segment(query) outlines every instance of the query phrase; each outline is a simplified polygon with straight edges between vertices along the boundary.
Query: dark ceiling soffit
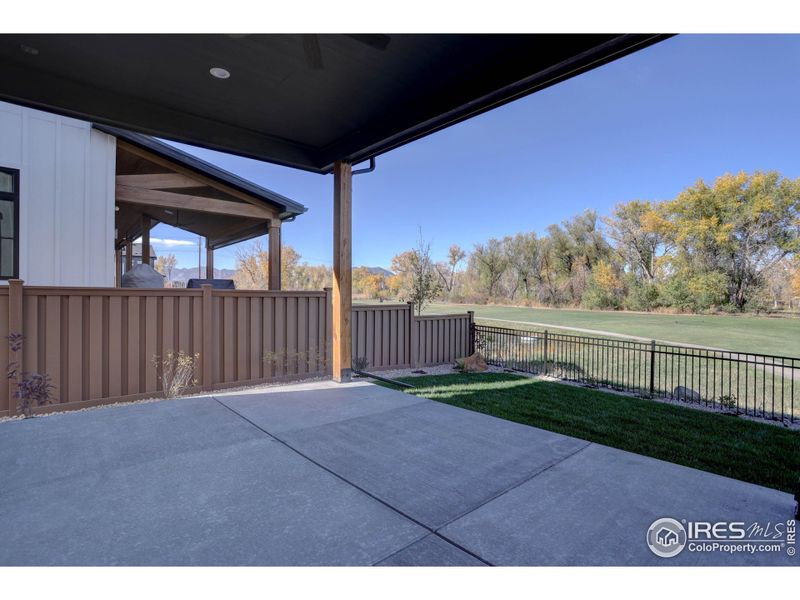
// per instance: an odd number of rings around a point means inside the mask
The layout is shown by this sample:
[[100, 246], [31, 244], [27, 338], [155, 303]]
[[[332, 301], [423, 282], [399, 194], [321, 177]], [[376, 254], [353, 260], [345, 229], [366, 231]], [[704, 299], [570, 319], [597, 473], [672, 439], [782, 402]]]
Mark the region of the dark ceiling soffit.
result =
[[[489, 94], [471, 101], [455, 109], [384, 139], [377, 143], [340, 158], [352, 164], [356, 164], [443, 129], [578, 75], [670, 38], [676, 34], [624, 34], [611, 40], [515, 83], [496, 90]], [[330, 162], [320, 170], [326, 173], [331, 172], [334, 163]], [[336, 145], [342, 147], [346, 141]]]
[[267, 189], [239, 176], [149, 136], [105, 125], [93, 124], [94, 128], [184, 166], [219, 182], [228, 185], [269, 204], [276, 205], [281, 208], [283, 212], [290, 213], [286, 218], [302, 214], [308, 210], [305, 206], [271, 190]]
[[[208, 149], [318, 173], [323, 172], [307, 165], [312, 158], [311, 151], [290, 141], [211, 120], [197, 115], [187, 113], [94, 87], [89, 88], [66, 78], [49, 73], [38, 72], [39, 76], [33, 89], [23, 84], [21, 89], [12, 89], [19, 82], [28, 82], [25, 69], [16, 65], [6, 63], [2, 65], [5, 90], [0, 93], [0, 99], [23, 106], [117, 128], [132, 129], [135, 125], [127, 123], [126, 116], [144, 110], [172, 124], [171, 130], [155, 130], [140, 126], [135, 128], [140, 133]], [[36, 98], [47, 98], [49, 90], [58, 90], [61, 95], [71, 98], [71, 102], [58, 106]], [[192, 131], [205, 131], [214, 139], [214, 145], [193, 136]], [[270, 154], [287, 157], [283, 159], [269, 158]], [[241, 149], [242, 147], [259, 149], [259, 151]], [[75, 99], [81, 100], [79, 109]]]
[[[627, 34], [618, 36], [572, 58], [448, 111], [398, 132], [388, 131], [392, 123], [372, 131], [369, 137], [379, 141], [361, 139], [364, 134], [354, 133], [323, 149], [310, 148], [290, 141], [111, 92], [100, 88], [90, 88], [61, 76], [41, 72], [31, 81], [26, 70], [14, 64], [4, 64], [4, 89], [0, 98], [18, 104], [115, 127], [134, 129], [142, 133], [201, 147], [318, 173], [329, 173], [337, 159], [356, 164], [467, 119], [607, 63], [671, 37], [667, 34]], [[142, 111], [158, 116], [159, 121], [170, 124], [156, 131], [129, 123], [125, 116]], [[51, 105], [48, 101], [52, 89], [57, 89], [65, 101], [58, 106]], [[196, 137], [195, 131], [203, 131], [202, 139]]]
[[246, 241], [260, 236], [267, 235], [267, 231], [263, 224], [257, 223], [249, 227], [243, 225], [242, 229], [234, 233], [216, 238], [210, 238], [210, 249], [215, 250], [224, 248], [240, 242]]

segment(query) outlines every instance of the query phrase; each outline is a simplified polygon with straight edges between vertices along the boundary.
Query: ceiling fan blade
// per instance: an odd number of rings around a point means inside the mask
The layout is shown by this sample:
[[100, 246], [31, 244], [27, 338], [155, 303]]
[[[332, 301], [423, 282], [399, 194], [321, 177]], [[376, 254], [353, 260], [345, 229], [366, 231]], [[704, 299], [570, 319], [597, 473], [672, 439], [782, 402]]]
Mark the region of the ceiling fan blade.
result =
[[346, 34], [352, 39], [368, 46], [374, 49], [381, 51], [385, 50], [392, 38], [388, 35], [382, 34]]
[[324, 65], [323, 64], [322, 55], [318, 36], [315, 34], [302, 34], [303, 48], [307, 64], [310, 69], [318, 70], [323, 69]]

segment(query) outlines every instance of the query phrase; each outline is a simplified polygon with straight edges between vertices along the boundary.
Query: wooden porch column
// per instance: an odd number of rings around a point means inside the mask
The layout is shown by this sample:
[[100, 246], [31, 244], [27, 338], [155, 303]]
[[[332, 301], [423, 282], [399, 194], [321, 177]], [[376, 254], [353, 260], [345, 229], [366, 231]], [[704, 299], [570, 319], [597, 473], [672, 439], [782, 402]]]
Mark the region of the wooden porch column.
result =
[[276, 219], [269, 220], [268, 243], [268, 257], [269, 261], [268, 270], [268, 278], [269, 276], [268, 286], [270, 290], [281, 290], [281, 227], [280, 220]]
[[214, 249], [210, 246], [210, 242], [208, 238], [206, 238], [206, 279], [214, 279]]
[[121, 246], [116, 246], [114, 251], [115, 261], [115, 287], [121, 287], [122, 269], [122, 251]]
[[150, 264], [150, 235], [151, 221], [150, 217], [143, 215], [142, 218], [142, 264]]
[[132, 268], [132, 264], [133, 244], [131, 239], [126, 239], [125, 242], [125, 272], [129, 272]]
[[338, 160], [334, 165], [333, 262], [332, 325], [332, 376], [336, 382], [346, 382], [350, 380], [351, 370], [351, 325], [352, 279], [351, 237], [352, 223], [352, 168], [350, 164]]

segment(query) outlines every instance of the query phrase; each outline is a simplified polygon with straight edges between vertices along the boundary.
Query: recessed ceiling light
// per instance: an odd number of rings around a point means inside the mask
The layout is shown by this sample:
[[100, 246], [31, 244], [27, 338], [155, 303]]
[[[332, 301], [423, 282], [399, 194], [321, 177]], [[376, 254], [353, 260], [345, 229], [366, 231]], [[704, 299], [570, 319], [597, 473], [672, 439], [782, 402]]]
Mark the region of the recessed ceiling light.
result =
[[230, 76], [230, 72], [226, 69], [219, 67], [212, 67], [209, 71], [212, 76], [219, 79], [228, 79]]

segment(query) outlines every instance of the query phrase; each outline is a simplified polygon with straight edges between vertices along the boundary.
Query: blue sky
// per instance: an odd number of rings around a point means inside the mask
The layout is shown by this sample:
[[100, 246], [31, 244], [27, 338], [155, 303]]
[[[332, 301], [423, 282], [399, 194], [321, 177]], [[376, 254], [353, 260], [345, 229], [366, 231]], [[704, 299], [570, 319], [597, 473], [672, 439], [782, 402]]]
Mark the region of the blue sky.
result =
[[[726, 172], [774, 169], [793, 179], [799, 176], [798, 145], [800, 138], [800, 36], [721, 35], [713, 36], [685, 35], [672, 39], [378, 157], [376, 172], [354, 178], [353, 264], [388, 267], [394, 255], [414, 245], [420, 227], [436, 258], [443, 257], [452, 242], [468, 250], [477, 242], [522, 231], [541, 231], [590, 207], [606, 215], [616, 203], [636, 199], [667, 199], [700, 178], [710, 180]], [[305, 204], [310, 211], [284, 227], [283, 242], [294, 246], [307, 262], [331, 264], [332, 178], [181, 145], [194, 154]], [[156, 244], [156, 252], [175, 252], [181, 267], [197, 266], [196, 237], [161, 224], [152, 234], [156, 239], [181, 241], [184, 245]], [[217, 267], [233, 268], [236, 247], [216, 252]]]

